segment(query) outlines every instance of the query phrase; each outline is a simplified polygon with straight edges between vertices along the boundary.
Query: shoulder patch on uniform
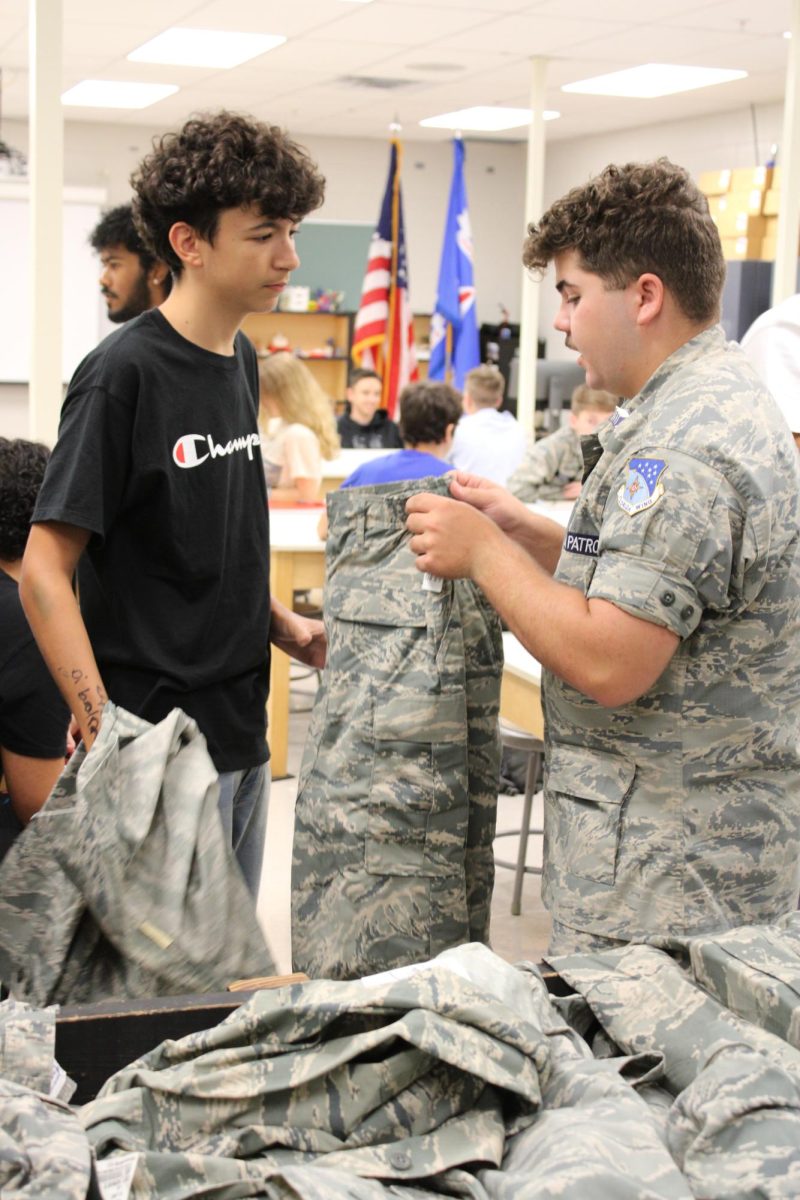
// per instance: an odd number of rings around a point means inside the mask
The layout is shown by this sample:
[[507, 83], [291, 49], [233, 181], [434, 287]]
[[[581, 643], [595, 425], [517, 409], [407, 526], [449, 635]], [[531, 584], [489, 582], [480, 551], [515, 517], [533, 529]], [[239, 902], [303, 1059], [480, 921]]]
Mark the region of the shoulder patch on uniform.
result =
[[619, 508], [631, 516], [653, 507], [659, 502], [664, 493], [664, 485], [659, 481], [668, 465], [665, 460], [650, 458], [631, 458], [628, 464], [628, 478], [617, 492]]

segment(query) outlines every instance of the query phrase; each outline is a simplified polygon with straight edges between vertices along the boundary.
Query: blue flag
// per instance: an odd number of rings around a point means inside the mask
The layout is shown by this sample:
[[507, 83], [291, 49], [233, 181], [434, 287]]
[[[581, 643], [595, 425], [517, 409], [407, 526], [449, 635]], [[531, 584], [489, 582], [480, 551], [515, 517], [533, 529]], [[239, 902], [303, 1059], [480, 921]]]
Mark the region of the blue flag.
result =
[[454, 141], [454, 167], [440, 267], [436, 305], [431, 324], [431, 349], [428, 377], [434, 380], [447, 380], [459, 389], [463, 388], [465, 374], [480, 363], [479, 339], [476, 320], [472, 238], [468, 212], [463, 168], [464, 160], [464, 147], [461, 139], [457, 137]]

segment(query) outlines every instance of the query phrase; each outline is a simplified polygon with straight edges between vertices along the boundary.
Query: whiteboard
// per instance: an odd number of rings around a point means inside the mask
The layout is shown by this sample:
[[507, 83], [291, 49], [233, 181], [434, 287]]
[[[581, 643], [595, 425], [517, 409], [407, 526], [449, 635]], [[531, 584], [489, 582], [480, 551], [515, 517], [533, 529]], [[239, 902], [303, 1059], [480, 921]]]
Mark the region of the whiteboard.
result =
[[[106, 318], [98, 283], [100, 268], [98, 259], [87, 239], [98, 221], [105, 195], [101, 189], [65, 189], [63, 207], [62, 347], [61, 352], [62, 380], [68, 381], [77, 365], [111, 327]], [[0, 373], [0, 382], [27, 383], [29, 379], [31, 347], [30, 224], [27, 184], [5, 183], [0, 188]]]
[[343, 292], [342, 311], [354, 312], [358, 309], [367, 262], [369, 245], [376, 226], [357, 222], [305, 220], [300, 226], [296, 239], [296, 245], [301, 265], [292, 272], [291, 283], [308, 286], [312, 291], [316, 288], [330, 289]]

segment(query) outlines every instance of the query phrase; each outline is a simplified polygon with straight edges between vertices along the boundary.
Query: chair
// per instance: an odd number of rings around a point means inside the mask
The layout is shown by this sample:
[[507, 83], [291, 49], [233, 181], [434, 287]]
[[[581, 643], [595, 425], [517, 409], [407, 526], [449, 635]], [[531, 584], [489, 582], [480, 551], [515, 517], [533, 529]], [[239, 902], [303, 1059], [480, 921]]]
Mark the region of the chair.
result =
[[515, 870], [511, 908], [511, 915], [520, 915], [522, 888], [525, 873], [541, 875], [543, 869], [526, 865], [527, 848], [529, 835], [543, 836], [543, 828], [530, 828], [532, 803], [543, 768], [544, 745], [542, 740], [522, 730], [510, 726], [500, 721], [500, 741], [504, 747], [521, 751], [527, 754], [526, 778], [520, 830], [509, 830], [498, 833], [496, 837], [519, 836], [519, 844], [516, 862], [495, 859], [496, 866]]

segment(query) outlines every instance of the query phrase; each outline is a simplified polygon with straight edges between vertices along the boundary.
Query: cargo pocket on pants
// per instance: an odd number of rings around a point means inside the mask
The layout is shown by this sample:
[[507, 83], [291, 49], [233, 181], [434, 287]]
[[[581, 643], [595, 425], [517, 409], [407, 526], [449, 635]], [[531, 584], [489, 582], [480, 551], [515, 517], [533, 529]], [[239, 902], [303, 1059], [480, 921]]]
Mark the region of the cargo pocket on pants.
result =
[[370, 874], [437, 878], [463, 874], [468, 818], [468, 781], [466, 699], [463, 691], [445, 694], [404, 696], [386, 699], [376, 695], [373, 719], [374, 755], [365, 846], [365, 868]]
[[624, 802], [632, 789], [636, 765], [630, 760], [610, 753], [567, 746], [556, 746], [551, 749], [546, 782], [546, 798], [549, 809], [548, 842], [553, 848], [553, 855], [568, 873], [610, 886], [615, 881]]

